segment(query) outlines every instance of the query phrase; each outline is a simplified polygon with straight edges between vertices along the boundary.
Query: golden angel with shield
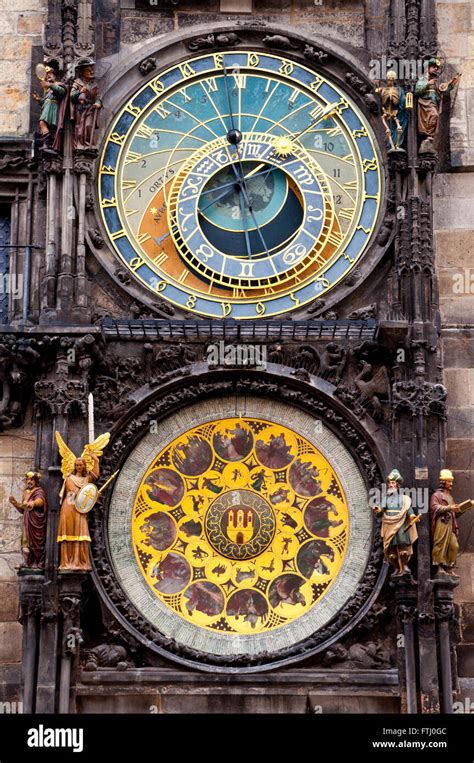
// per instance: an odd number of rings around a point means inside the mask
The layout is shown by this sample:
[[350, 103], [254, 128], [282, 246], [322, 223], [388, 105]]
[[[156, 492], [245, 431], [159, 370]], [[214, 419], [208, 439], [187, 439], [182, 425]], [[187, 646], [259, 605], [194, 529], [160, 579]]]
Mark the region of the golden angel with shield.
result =
[[93, 483], [99, 478], [99, 459], [110, 438], [110, 433], [105, 433], [99, 436], [91, 443], [85, 445], [81, 456], [77, 458], [64, 441], [60, 434], [56, 431], [56, 439], [62, 460], [62, 474], [64, 481], [60, 492], [61, 506], [57, 540], [61, 547], [59, 570], [64, 571], [87, 571], [91, 570], [90, 555], [90, 538], [87, 518], [87, 514], [95, 504], [99, 492]]

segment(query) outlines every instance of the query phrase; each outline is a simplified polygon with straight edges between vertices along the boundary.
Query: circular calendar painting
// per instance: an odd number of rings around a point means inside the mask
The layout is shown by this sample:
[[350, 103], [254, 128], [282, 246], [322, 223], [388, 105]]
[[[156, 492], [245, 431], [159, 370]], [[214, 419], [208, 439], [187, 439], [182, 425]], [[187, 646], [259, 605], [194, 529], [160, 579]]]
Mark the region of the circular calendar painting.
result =
[[[238, 412], [224, 400], [198, 405], [169, 417], [155, 435], [147, 435], [123, 468], [113, 495], [109, 519], [110, 547], [118, 578], [130, 599], [163, 634], [195, 648], [222, 654], [264, 650], [294, 642], [317, 630], [346, 599], [362, 574], [369, 551], [371, 519], [363, 483], [351, 456], [330, 431], [305, 413], [267, 400], [252, 404], [248, 398], [244, 411]], [[280, 407], [286, 414], [282, 420], [278, 415]]]

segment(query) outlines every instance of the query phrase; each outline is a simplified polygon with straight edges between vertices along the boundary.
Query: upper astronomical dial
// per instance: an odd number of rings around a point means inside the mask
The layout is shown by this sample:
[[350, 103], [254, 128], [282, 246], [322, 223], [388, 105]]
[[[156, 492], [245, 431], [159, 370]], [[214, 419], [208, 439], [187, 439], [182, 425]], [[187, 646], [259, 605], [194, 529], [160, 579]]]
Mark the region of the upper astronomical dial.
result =
[[310, 301], [339, 282], [360, 258], [371, 238], [378, 216], [382, 183], [379, 160], [369, 126], [350, 99], [326, 79], [296, 63], [263, 53], [235, 51], [198, 57], [161, 73], [134, 95], [112, 125], [102, 153], [99, 180], [99, 194], [103, 220], [115, 250], [137, 279], [167, 300], [197, 313], [214, 317], [250, 318], [280, 314]]
[[[203, 276], [220, 284], [257, 289], [270, 284], [278, 285], [304, 271], [319, 258], [319, 265], [324, 264], [325, 245], [335, 226], [335, 216], [329, 187], [324, 174], [307, 152], [295, 144], [290, 155], [282, 157], [275, 146], [275, 138], [265, 134], [250, 133], [243, 136], [239, 149], [247, 195], [250, 203], [247, 215], [244, 204], [245, 194], [241, 192], [229, 166], [229, 148], [225, 137], [193, 155], [173, 181], [168, 200], [168, 224], [176, 246], [185, 261]], [[306, 255], [311, 252], [313, 256], [310, 263]]]

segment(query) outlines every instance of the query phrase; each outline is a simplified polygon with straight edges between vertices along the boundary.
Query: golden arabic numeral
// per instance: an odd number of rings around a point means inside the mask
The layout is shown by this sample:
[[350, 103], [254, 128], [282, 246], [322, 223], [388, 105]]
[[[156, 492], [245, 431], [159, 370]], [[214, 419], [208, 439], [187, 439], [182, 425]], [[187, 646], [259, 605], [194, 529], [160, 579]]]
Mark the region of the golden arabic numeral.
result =
[[221, 302], [222, 313], [223, 317], [226, 317], [231, 314], [232, 310], [232, 306], [230, 303], [226, 302]]
[[290, 293], [290, 299], [295, 302], [295, 306], [299, 306], [300, 302], [299, 298], [295, 296], [294, 292]]
[[365, 127], [363, 127], [358, 129], [354, 129], [352, 132], [352, 136], [355, 138], [367, 137], [368, 135], [367, 131], [366, 131]]
[[116, 206], [116, 200], [114, 196], [112, 199], [103, 199], [101, 203], [102, 208], [107, 208], [111, 207]]
[[144, 260], [141, 257], [137, 256], [130, 261], [129, 266], [133, 271], [135, 271], [144, 264]]
[[139, 116], [141, 112], [141, 109], [137, 106], [130, 104], [125, 108], [125, 111], [133, 115], [134, 116]]
[[188, 78], [194, 75], [196, 73], [195, 72], [189, 64], [190, 63], [184, 63], [179, 65], [179, 68], [183, 78]]
[[119, 145], [121, 145], [124, 143], [126, 136], [125, 134], [121, 135], [116, 132], [113, 132], [110, 137], [110, 141], [115, 143]]
[[221, 69], [223, 68], [223, 63], [224, 57], [223, 59], [223, 54], [219, 53], [213, 55], [214, 63], [216, 68]]
[[165, 88], [163, 82], [158, 78], [153, 79], [149, 84], [156, 94], [159, 94], [163, 92]]
[[282, 62], [282, 63], [279, 69], [279, 73], [284, 75], [289, 77], [292, 73], [294, 69], [294, 65], [290, 62]]
[[257, 314], [261, 316], [262, 315], [264, 315], [266, 311], [266, 307], [265, 306], [262, 302], [258, 302], [255, 307], [256, 311]]
[[190, 309], [194, 308], [196, 305], [197, 300], [197, 296], [195, 295], [190, 295], [186, 303], [186, 307]]
[[253, 53], [248, 53], [248, 66], [253, 67], [254, 67], [258, 66], [260, 59], [258, 55], [252, 52]]
[[365, 173], [371, 170], [376, 170], [377, 166], [376, 161], [375, 159], [370, 159], [372, 160], [365, 159], [362, 164], [364, 173]]
[[310, 88], [313, 92], [317, 92], [319, 89], [323, 81], [323, 79], [317, 76], [316, 76], [314, 80], [310, 84]]
[[155, 289], [156, 292], [161, 292], [165, 290], [168, 284], [166, 281], [162, 280], [156, 284]]

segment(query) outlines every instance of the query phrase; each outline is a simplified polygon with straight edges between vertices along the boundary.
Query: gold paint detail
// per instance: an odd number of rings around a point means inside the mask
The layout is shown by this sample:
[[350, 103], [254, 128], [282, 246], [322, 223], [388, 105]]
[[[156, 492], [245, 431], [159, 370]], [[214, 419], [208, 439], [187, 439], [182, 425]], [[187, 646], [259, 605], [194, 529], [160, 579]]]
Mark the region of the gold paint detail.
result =
[[277, 136], [272, 142], [273, 149], [276, 155], [281, 158], [286, 158], [292, 154], [295, 150], [295, 146], [293, 142], [289, 137], [285, 136]]
[[149, 464], [136, 493], [132, 514], [132, 542], [136, 563], [152, 594], [184, 620], [201, 628], [220, 631], [225, 634], [250, 634], [271, 631], [297, 619], [319, 603], [341, 571], [349, 539], [349, 510], [343, 487], [334, 469], [313, 443], [287, 426], [241, 414], [233, 418], [218, 419], [197, 425], [167, 443]]

